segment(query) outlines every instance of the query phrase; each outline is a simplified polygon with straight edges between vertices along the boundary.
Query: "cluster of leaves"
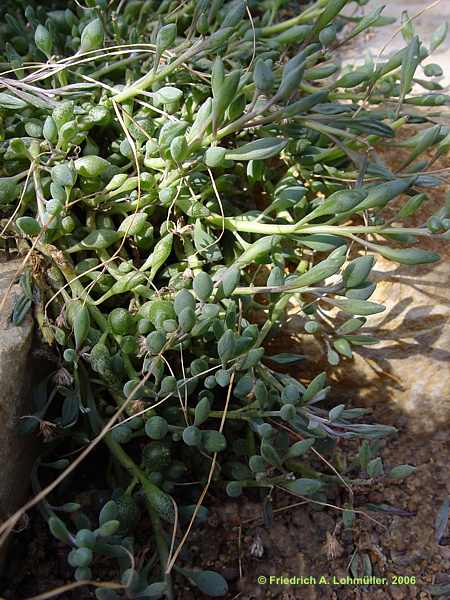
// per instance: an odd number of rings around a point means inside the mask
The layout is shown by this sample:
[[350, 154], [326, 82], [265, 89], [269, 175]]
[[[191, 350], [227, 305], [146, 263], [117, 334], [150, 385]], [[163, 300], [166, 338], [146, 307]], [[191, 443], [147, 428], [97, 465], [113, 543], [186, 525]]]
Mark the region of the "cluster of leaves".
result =
[[[32, 475], [35, 492], [41, 491], [38, 473], [69, 466], [60, 456], [95, 439], [104, 441], [116, 466], [108, 476], [113, 492], [98, 516], [99, 527], [74, 501], [57, 508], [44, 500], [41, 507], [55, 536], [72, 547], [68, 559], [78, 580], [91, 580], [98, 556], [116, 558], [125, 591], [97, 589], [98, 599], [173, 597], [170, 575], [172, 567], [212, 597], [226, 594], [227, 582], [215, 572], [186, 570], [174, 562], [180, 552], [168, 554], [172, 530], [205, 520], [207, 512], [199, 501], [203, 489], [214, 483], [235, 498], [248, 488], [259, 488], [269, 520], [271, 494], [275, 488], [322, 503], [335, 485], [366, 485], [378, 477], [399, 478], [414, 471], [408, 464], [385, 471], [377, 452], [379, 440], [394, 428], [358, 422], [365, 410], [324, 404], [329, 390], [323, 372], [304, 385], [278, 367], [303, 358], [287, 353], [266, 357], [263, 343], [277, 329], [292, 299], [303, 310], [305, 333], [318, 339], [331, 366], [351, 358], [356, 348], [378, 341], [361, 332], [367, 317], [385, 308], [369, 300], [376, 286], [370, 279], [376, 254], [405, 265], [438, 261], [438, 255], [415, 246], [416, 238], [431, 236], [448, 239], [450, 225], [448, 204], [420, 227], [408, 227], [408, 221], [427, 199], [426, 189], [442, 183], [432, 164], [450, 148], [450, 130], [417, 108], [447, 105], [450, 98], [440, 91], [438, 65], [424, 66], [425, 81], [415, 76], [423, 60], [444, 41], [446, 28], [438, 29], [428, 49], [417, 37], [408, 18], [403, 23], [406, 46], [387, 60], [341, 69], [334, 60], [337, 49], [368, 29], [386, 22], [379, 9], [365, 16], [342, 16], [347, 0], [318, 0], [290, 19], [279, 21], [280, 2], [138, 0], [116, 3], [91, 0], [86, 5], [52, 10], [14, 2], [0, 29], [0, 87], [0, 203], [3, 213], [2, 232], [33, 260], [33, 290], [29, 275], [21, 280], [25, 293], [13, 316], [18, 323], [33, 303], [44, 341], [57, 348], [59, 366], [34, 391], [35, 414], [23, 420], [23, 430], [43, 432], [51, 461], [40, 459]], [[409, 122], [423, 125], [419, 133], [400, 142], [411, 152], [395, 173], [375, 154], [374, 143], [390, 141]], [[163, 571], [162, 579], [150, 559], [137, 568], [135, 531], [143, 509], [148, 513]], [[331, 456], [339, 438], [364, 439], [358, 455], [331, 472], [321, 455]], [[350, 528], [354, 507], [350, 503], [342, 518]], [[411, 93], [415, 84], [423, 86], [428, 93]], [[69, 513], [70, 527], [56, 514]]]

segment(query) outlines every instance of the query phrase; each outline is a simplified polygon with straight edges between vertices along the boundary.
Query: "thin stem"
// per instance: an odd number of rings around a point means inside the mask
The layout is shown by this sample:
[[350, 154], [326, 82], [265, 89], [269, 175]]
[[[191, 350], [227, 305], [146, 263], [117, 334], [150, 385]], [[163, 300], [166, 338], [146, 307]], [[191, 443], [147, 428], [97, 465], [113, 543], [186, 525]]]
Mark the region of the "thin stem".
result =
[[213, 214], [205, 218], [211, 225], [223, 227], [229, 231], [238, 232], [257, 233], [266, 235], [319, 234], [334, 234], [344, 236], [349, 236], [353, 234], [407, 234], [425, 237], [429, 237], [432, 235], [427, 228], [414, 228], [375, 226], [342, 226], [324, 225], [294, 224], [292, 225], [261, 223], [253, 221], [246, 221], [237, 218], [227, 217], [224, 220], [221, 216]]

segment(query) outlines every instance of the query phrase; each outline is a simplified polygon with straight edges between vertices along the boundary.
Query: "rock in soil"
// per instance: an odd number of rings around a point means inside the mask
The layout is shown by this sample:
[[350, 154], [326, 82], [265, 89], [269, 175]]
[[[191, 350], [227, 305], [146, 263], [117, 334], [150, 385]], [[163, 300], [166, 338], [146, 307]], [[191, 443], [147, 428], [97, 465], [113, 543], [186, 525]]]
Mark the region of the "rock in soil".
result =
[[33, 446], [29, 439], [19, 435], [16, 430], [18, 422], [21, 416], [30, 412], [30, 351], [33, 333], [33, 323], [29, 314], [19, 326], [13, 326], [10, 318], [15, 300], [20, 293], [20, 287], [15, 284], [7, 295], [8, 288], [20, 263], [18, 260], [0, 264], [0, 303], [8, 295], [0, 313], [0, 414], [1, 418], [0, 437], [0, 461], [1, 467], [0, 490], [0, 522], [2, 522], [21, 505], [25, 498], [29, 485], [31, 465], [34, 457]]

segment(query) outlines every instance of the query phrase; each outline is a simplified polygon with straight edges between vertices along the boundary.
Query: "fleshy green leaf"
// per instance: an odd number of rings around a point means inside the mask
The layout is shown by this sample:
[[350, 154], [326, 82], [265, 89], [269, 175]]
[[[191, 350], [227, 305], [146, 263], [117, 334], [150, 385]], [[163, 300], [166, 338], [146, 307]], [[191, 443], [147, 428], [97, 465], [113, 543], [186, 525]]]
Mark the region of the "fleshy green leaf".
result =
[[54, 537], [66, 544], [71, 544], [71, 537], [69, 532], [67, 528], [62, 520], [55, 516], [51, 516], [48, 522], [50, 530]]
[[400, 264], [413, 265], [424, 264], [436, 262], [440, 260], [440, 256], [434, 252], [418, 248], [396, 249], [371, 243], [370, 248], [389, 260], [400, 263]]
[[430, 51], [433, 52], [444, 42], [447, 36], [448, 30], [448, 21], [443, 21], [445, 22], [441, 23], [433, 33], [431, 37], [430, 47]]
[[323, 487], [323, 484], [319, 481], [315, 479], [302, 478], [284, 484], [283, 487], [285, 489], [299, 495], [313, 495]]
[[223, 576], [216, 572], [211, 570], [199, 571], [188, 571], [184, 569], [181, 571], [199, 588], [201, 592], [211, 597], [221, 597], [228, 593], [228, 585]]
[[384, 469], [382, 459], [381, 460], [380, 456], [369, 461], [368, 465], [367, 466], [367, 472], [369, 476], [369, 477], [373, 478], [374, 477], [380, 476], [384, 473]]
[[0, 108], [11, 110], [22, 110], [27, 107], [27, 103], [20, 99], [7, 93], [2, 92], [0, 95]]
[[385, 306], [375, 303], [363, 300], [353, 299], [336, 298], [334, 299], [326, 299], [326, 302], [333, 305], [350, 314], [366, 316], [379, 313], [385, 311]]
[[287, 145], [287, 140], [273, 137], [266, 137], [243, 145], [226, 153], [225, 158], [228, 160], [233, 160], [237, 161], [241, 160], [245, 161], [254, 160], [262, 160], [270, 158], [280, 153], [283, 148]]
[[406, 464], [402, 465], [399, 465], [391, 469], [388, 476], [392, 479], [398, 479], [406, 477], [410, 475], [416, 471], [416, 467], [415, 467], [411, 465]]
[[435, 538], [438, 544], [442, 538], [445, 534], [447, 530], [448, 525], [449, 507], [449, 497], [447, 496], [444, 500], [440, 508], [436, 517], [435, 524]]
[[278, 364], [285, 365], [290, 364], [297, 363], [305, 359], [306, 356], [293, 353], [279, 353], [275, 355], [267, 356], [267, 359], [274, 362]]
[[146, 226], [147, 214], [142, 212], [138, 212], [133, 214], [132, 214], [125, 218], [120, 225], [118, 231], [126, 233], [128, 235], [136, 235], [140, 233], [144, 230]]

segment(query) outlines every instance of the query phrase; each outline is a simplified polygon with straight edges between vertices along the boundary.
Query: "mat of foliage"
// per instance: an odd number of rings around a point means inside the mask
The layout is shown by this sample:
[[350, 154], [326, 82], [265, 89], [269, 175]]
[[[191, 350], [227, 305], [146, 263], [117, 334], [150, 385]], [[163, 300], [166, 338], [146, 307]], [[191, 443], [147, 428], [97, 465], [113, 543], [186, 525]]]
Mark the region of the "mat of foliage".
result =
[[[283, 21], [279, 12], [284, 2], [150, 1], [111, 2], [93, 0], [53, 9], [9, 1], [0, 31], [1, 90], [0, 197], [5, 250], [17, 247], [27, 268], [20, 278], [23, 291], [11, 318], [18, 324], [32, 308], [44, 341], [55, 349], [54, 370], [33, 390], [34, 414], [21, 419], [23, 434], [42, 435], [46, 443], [31, 475], [35, 499], [54, 536], [66, 545], [76, 586], [94, 585], [98, 600], [174, 598], [173, 573], [213, 597], [227, 594], [227, 579], [216, 571], [196, 569], [189, 557], [189, 535], [208, 518], [207, 492], [216, 489], [236, 498], [248, 491], [259, 497], [267, 523], [271, 520], [273, 491], [322, 504], [338, 486], [349, 492], [342, 513], [342, 527], [351, 528], [355, 516], [352, 487], [404, 478], [415, 470], [407, 464], [385, 468], [378, 453], [379, 439], [395, 432], [392, 426], [364, 422], [365, 410], [323, 403], [330, 391], [324, 372], [303, 384], [280, 368], [305, 359], [289, 352], [266, 355], [263, 345], [280, 325], [293, 298], [306, 316], [305, 334], [315, 336], [325, 349], [329, 365], [345, 364], [360, 347], [378, 342], [363, 331], [368, 317], [385, 309], [369, 299], [376, 287], [369, 277], [378, 255], [406, 266], [438, 261], [440, 256], [419, 246], [421, 238], [449, 239], [449, 202], [418, 227], [408, 221], [427, 199], [427, 189], [441, 185], [443, 174], [432, 164], [450, 148], [449, 128], [433, 121], [450, 99], [440, 88], [438, 64], [420, 65], [445, 40], [445, 24], [424, 45], [415, 33], [411, 19], [403, 22], [404, 49], [385, 60], [368, 57], [362, 65], [341, 69], [336, 61], [338, 49], [369, 28], [387, 23], [380, 9], [363, 14], [364, 1], [319, 0]], [[69, 477], [82, 479], [85, 457], [99, 444], [106, 449], [103, 467], [89, 478], [88, 489], [98, 488], [96, 507], [64, 494]], [[392, 172], [373, 149], [379, 143], [401, 145], [409, 151], [399, 168]], [[357, 454], [344, 460], [334, 452], [338, 439], [360, 439]], [[396, 140], [396, 132], [412, 122], [423, 126], [415, 136]], [[401, 197], [397, 214], [387, 219], [379, 211]], [[113, 581], [98, 582], [105, 561], [112, 565]], [[4, 535], [24, 511], [20, 511], [0, 527]]]

